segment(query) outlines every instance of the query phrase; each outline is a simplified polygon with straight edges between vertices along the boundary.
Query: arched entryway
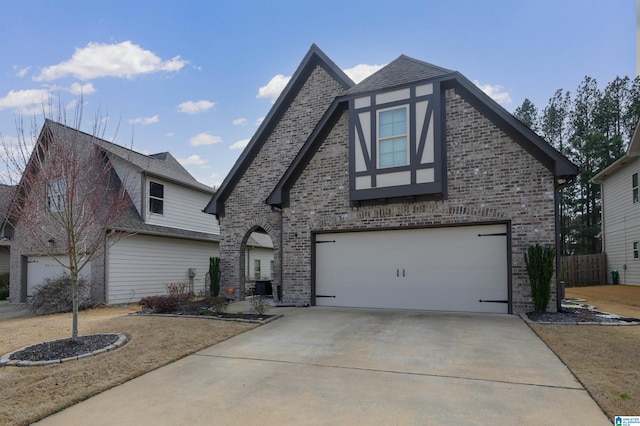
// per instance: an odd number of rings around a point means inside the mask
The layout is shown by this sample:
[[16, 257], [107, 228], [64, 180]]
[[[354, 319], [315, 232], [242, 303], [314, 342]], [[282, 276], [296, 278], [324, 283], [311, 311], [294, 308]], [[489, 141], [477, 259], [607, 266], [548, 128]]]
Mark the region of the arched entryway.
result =
[[240, 300], [244, 300], [245, 296], [253, 289], [254, 293], [273, 297], [274, 301], [279, 301], [279, 291], [281, 291], [281, 279], [280, 250], [277, 241], [269, 227], [260, 225], [253, 225], [246, 230], [240, 245], [239, 267], [240, 273]]

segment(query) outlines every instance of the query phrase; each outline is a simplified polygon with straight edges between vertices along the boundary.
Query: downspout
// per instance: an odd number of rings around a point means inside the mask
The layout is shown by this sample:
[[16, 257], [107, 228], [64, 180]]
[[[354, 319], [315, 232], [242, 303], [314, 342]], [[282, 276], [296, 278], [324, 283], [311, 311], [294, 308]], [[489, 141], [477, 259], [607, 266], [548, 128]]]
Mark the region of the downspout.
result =
[[559, 280], [560, 276], [561, 260], [561, 228], [560, 207], [560, 189], [559, 187], [554, 190], [555, 230], [556, 267], [556, 307], [558, 312], [561, 311], [562, 306], [562, 298], [564, 298], [564, 287]]

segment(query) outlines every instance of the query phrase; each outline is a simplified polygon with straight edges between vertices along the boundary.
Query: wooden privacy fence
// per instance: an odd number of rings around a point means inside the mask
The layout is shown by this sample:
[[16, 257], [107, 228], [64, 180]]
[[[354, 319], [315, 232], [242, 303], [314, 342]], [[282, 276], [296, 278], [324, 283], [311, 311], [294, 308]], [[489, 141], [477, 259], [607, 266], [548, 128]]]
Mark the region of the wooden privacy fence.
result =
[[576, 287], [596, 285], [603, 285], [608, 284], [606, 264], [606, 253], [599, 253], [601, 254], [561, 256], [561, 268], [559, 276], [559, 281], [564, 281], [566, 287]]

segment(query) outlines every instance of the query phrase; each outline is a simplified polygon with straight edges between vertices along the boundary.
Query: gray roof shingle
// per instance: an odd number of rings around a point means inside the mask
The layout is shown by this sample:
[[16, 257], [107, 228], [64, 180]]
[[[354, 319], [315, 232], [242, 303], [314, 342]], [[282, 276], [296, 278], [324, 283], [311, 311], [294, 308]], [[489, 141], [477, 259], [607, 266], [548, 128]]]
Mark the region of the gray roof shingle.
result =
[[455, 72], [426, 62], [411, 58], [405, 55], [401, 55], [396, 59], [359, 83], [355, 86], [347, 91], [345, 95], [353, 95], [382, 90], [390, 88], [404, 85], [418, 81], [431, 79], [447, 75]]
[[110, 154], [114, 155], [136, 167], [139, 171], [159, 177], [203, 191], [212, 194], [216, 191], [212, 188], [199, 182], [189, 174], [170, 153], [166, 152], [156, 154], [148, 155], [143, 154], [116, 144], [47, 119], [45, 124], [54, 134], [61, 135], [61, 137], [78, 138], [82, 141], [88, 143], [93, 143], [99, 146]]

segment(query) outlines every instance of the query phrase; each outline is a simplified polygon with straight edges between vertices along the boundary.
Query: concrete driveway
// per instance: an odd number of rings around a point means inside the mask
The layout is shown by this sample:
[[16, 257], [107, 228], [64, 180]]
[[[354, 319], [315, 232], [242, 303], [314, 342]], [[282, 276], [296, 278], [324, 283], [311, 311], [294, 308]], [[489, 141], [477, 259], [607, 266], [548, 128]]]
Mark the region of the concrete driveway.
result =
[[566, 367], [518, 317], [501, 315], [322, 308], [288, 309], [285, 317], [209, 348], [117, 387], [43, 420], [42, 425], [128, 425], [335, 424], [573, 424], [606, 425], [610, 424], [600, 409]]

